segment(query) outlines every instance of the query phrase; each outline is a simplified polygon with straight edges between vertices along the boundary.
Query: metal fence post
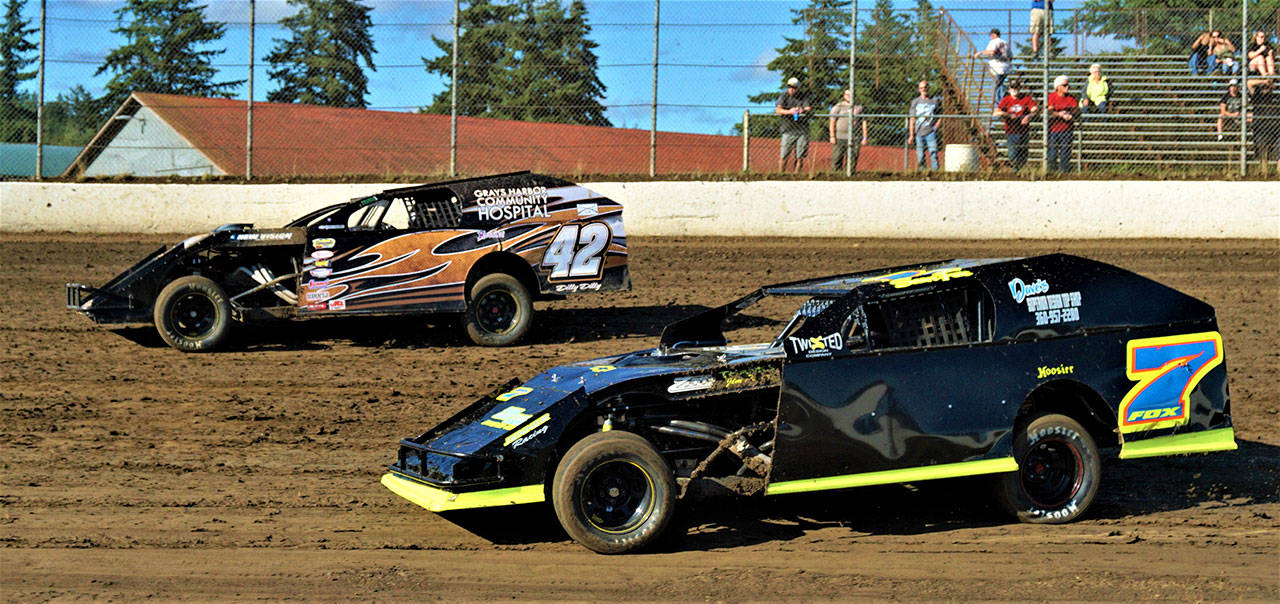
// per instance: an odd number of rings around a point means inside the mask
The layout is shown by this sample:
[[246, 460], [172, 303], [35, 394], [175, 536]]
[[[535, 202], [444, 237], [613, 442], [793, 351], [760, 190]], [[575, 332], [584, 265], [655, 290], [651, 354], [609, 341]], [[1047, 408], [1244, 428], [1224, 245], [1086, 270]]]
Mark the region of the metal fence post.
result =
[[[853, 0], [851, 12], [850, 56], [849, 82], [850, 101], [847, 139], [845, 153], [846, 162], [845, 175], [850, 177], [856, 168], [854, 157], [849, 152], [852, 148], [852, 144], [854, 133], [853, 107], [856, 103], [855, 91], [856, 73], [856, 56], [857, 20], [858, 1]], [[837, 138], [837, 145], [840, 143]]]
[[750, 137], [749, 122], [749, 110], [744, 110], [742, 122], [742, 131], [743, 135], [742, 150], [742, 170], [744, 173], [749, 172], [749, 141]]
[[1249, 107], [1249, 97], [1247, 53], [1248, 45], [1248, 0], [1241, 0], [1242, 14], [1241, 29], [1241, 38], [1242, 42], [1240, 46], [1241, 58], [1239, 70], [1243, 85], [1240, 89], [1241, 95], [1241, 121], [1240, 156], [1240, 175], [1244, 177], [1247, 173], [1247, 138]]
[[249, 0], [249, 36], [248, 45], [249, 57], [248, 78], [247, 82], [248, 92], [246, 133], [245, 180], [252, 180], [253, 128], [254, 91], [254, 67], [255, 61], [254, 54], [255, 50], [256, 0]]
[[656, 175], [656, 148], [658, 85], [659, 46], [660, 0], [654, 0], [653, 50], [652, 80], [651, 118], [649, 160], [649, 173], [651, 177]]
[[458, 67], [459, 25], [460, 11], [459, 4], [460, 0], [454, 0], [452, 23], [453, 27], [451, 77], [451, 93], [450, 145], [449, 160], [449, 176], [457, 176], [457, 128], [458, 114], [457, 107]]
[[41, 0], [40, 9], [39, 46], [39, 60], [38, 71], [36, 121], [36, 159], [35, 180], [43, 180], [43, 148], [45, 77], [46, 37], [46, 0]]
[[1053, 10], [1050, 5], [1046, 5], [1046, 20], [1040, 49], [1042, 53], [1042, 99], [1045, 109], [1043, 113], [1044, 117], [1042, 121], [1042, 175], [1047, 175], [1049, 170], [1048, 158], [1049, 140], [1049, 118], [1050, 112], [1048, 96], [1050, 92], [1049, 85], [1049, 56], [1053, 46], [1052, 38]]

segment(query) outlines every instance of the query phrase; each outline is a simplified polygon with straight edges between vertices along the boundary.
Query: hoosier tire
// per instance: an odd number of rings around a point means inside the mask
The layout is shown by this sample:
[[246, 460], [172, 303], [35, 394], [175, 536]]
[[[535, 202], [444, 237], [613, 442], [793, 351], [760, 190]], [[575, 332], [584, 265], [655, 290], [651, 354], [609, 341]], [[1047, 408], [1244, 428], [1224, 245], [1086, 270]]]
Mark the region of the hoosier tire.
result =
[[230, 304], [224, 290], [215, 282], [202, 276], [187, 276], [172, 281], [162, 289], [154, 304], [153, 319], [160, 336], [171, 347], [186, 352], [206, 352], [216, 349], [223, 341], [229, 332], [232, 320]]
[[1042, 524], [1060, 524], [1072, 521], [1083, 515], [1094, 500], [1100, 481], [1100, 461], [1096, 445], [1086, 430], [1075, 420], [1061, 414], [1046, 414], [1036, 418], [1015, 434], [1014, 451], [1020, 470], [1003, 475], [1001, 482], [1001, 498], [1005, 508], [1022, 522]]
[[471, 288], [464, 319], [465, 330], [470, 340], [481, 346], [507, 346], [515, 343], [525, 335], [532, 323], [533, 307], [529, 292], [518, 279], [506, 273], [493, 273], [480, 278]]
[[636, 434], [620, 431], [594, 433], [576, 443], [566, 454], [557, 467], [552, 484], [552, 500], [559, 522], [573, 539], [589, 549], [602, 554], [630, 553], [645, 548], [660, 536], [672, 519], [677, 494], [674, 476], [669, 466], [649, 442]]

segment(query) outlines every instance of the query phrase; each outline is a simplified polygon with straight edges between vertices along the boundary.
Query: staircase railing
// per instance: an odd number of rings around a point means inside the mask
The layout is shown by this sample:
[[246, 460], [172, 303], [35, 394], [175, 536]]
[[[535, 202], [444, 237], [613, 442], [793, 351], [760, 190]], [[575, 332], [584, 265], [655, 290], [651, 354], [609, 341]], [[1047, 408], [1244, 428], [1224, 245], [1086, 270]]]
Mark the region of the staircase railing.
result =
[[[958, 104], [958, 112], [963, 114], [980, 115], [989, 112], [994, 100], [994, 78], [986, 67], [985, 61], [974, 56], [980, 50], [973, 42], [945, 8], [939, 8], [938, 27], [935, 48], [935, 52], [945, 84]], [[993, 155], [996, 149], [989, 128], [989, 120], [974, 119], [969, 122], [971, 133], [987, 155]]]

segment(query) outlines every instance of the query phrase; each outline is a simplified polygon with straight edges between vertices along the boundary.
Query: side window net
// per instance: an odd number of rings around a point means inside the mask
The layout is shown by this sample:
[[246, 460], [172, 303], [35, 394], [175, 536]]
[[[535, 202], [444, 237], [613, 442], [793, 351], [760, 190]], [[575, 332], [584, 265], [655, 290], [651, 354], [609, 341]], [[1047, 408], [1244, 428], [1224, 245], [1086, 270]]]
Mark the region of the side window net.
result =
[[437, 229], [458, 228], [461, 224], [462, 216], [460, 204], [456, 196], [449, 189], [435, 189], [421, 193], [418, 193], [408, 206], [410, 213], [411, 224], [420, 228]]
[[900, 297], [884, 301], [872, 307], [868, 315], [868, 322], [872, 332], [872, 340], [874, 348], [927, 347], [956, 345], [989, 340], [991, 332], [991, 305], [984, 291], [977, 288], [961, 288]]

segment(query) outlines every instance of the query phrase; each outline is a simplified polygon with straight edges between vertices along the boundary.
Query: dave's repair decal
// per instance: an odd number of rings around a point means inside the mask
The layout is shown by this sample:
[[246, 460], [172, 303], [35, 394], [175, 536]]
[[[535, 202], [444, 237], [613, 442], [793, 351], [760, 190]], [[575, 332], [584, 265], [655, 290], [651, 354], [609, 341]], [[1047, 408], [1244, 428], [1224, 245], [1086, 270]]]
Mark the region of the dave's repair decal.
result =
[[1028, 312], [1034, 313], [1037, 326], [1080, 321], [1080, 308], [1082, 300], [1080, 291], [1048, 294], [1051, 285], [1045, 280], [1041, 279], [1028, 283], [1018, 277], [1008, 282], [1010, 293], [1015, 302], [1021, 304], [1025, 302]]
[[519, 220], [536, 217], [550, 218], [546, 206], [548, 198], [546, 187], [537, 186], [533, 187], [478, 189], [474, 192], [479, 220]]
[[[547, 430], [544, 425], [550, 418], [549, 414], [544, 413], [522, 427], [508, 434], [504, 440], [503, 445], [517, 447]], [[529, 434], [536, 430], [535, 434]]]
[[1015, 278], [1008, 283], [1011, 294], [1015, 302], [1020, 304], [1025, 300], [1027, 296], [1045, 293], [1049, 292], [1049, 285], [1047, 281], [1041, 279], [1028, 284], [1019, 278]]
[[1221, 364], [1223, 359], [1222, 341], [1219, 332], [1200, 333], [1131, 340], [1126, 345], [1126, 376], [1137, 382], [1124, 397], [1118, 409], [1120, 433], [1126, 433], [1170, 427], [1186, 424], [1189, 418], [1190, 394], [1209, 371]]
[[320, 250], [332, 248], [336, 245], [336, 240], [332, 238], [321, 238], [312, 240], [312, 245], [315, 249]]
[[844, 341], [841, 333], [833, 333], [825, 336], [805, 338], [788, 337], [788, 342], [795, 354], [810, 357], [830, 356], [833, 352], [844, 349]]

